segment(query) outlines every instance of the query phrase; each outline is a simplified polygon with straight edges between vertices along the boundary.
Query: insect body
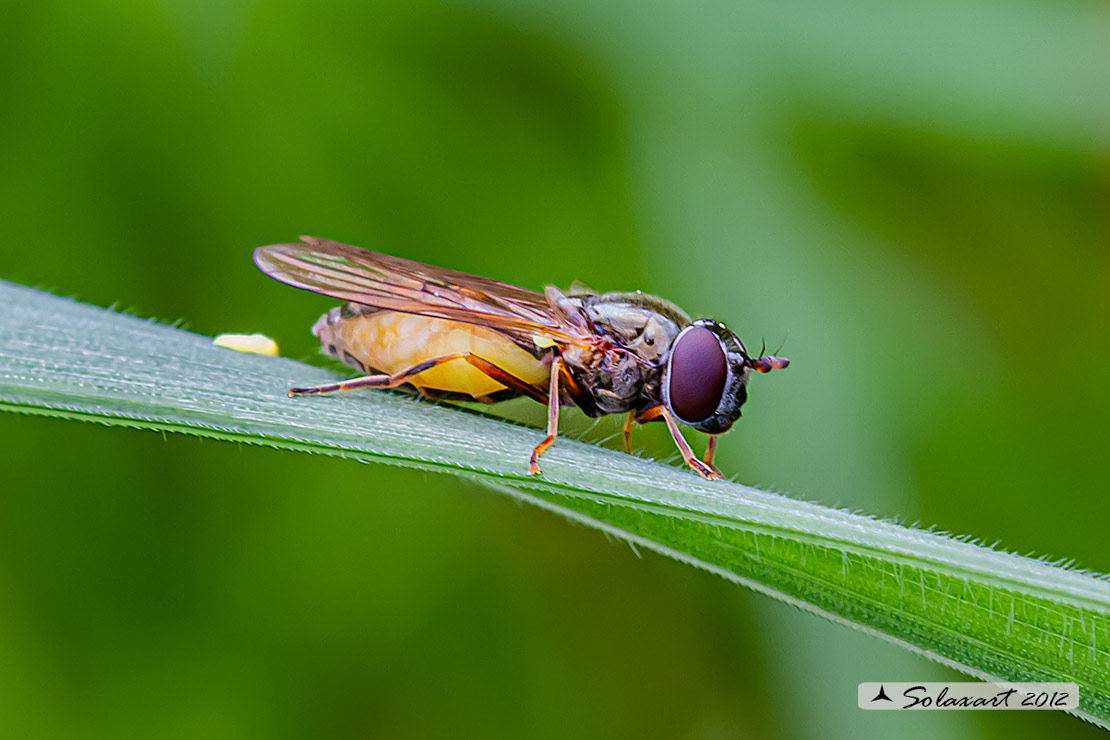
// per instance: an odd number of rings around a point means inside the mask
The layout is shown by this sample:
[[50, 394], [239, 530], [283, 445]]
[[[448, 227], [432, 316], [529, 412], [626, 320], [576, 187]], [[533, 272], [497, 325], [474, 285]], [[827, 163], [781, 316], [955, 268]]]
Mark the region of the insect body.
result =
[[[256, 248], [254, 261], [266, 273], [284, 283], [347, 301], [320, 318], [312, 329], [328, 353], [366, 375], [349, 380], [310, 388], [292, 388], [289, 395], [309, 395], [365, 387], [391, 388], [410, 383], [427, 396], [475, 399], [489, 403], [524, 394], [548, 405], [548, 436], [533, 450], [528, 472], [539, 473], [538, 458], [555, 439], [560, 405], [574, 405], [590, 416], [627, 412], [624, 428], [625, 450], [629, 450], [632, 424], [663, 419], [686, 463], [707, 478], [721, 477], [712, 462], [717, 436], [728, 430], [740, 414], [750, 373], [786, 368], [789, 360], [771, 356], [751, 358], [737, 336], [718, 321], [692, 318], [665, 300], [637, 292], [599, 294], [582, 288], [565, 292], [549, 286], [542, 294], [496, 281], [306, 236], [300, 242]], [[704, 460], [696, 457], [680, 433], [680, 423], [710, 435]]]

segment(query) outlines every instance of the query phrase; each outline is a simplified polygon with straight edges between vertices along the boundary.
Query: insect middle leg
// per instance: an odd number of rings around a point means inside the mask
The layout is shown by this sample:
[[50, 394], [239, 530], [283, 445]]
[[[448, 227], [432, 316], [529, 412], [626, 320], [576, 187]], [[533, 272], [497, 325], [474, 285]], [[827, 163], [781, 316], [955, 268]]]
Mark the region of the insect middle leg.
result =
[[556, 356], [552, 361], [548, 395], [548, 417], [547, 436], [534, 449], [529, 460], [529, 475], [537, 475], [540, 471], [538, 461], [543, 452], [553, 443], [557, 435], [560, 404], [559, 384], [564, 370], [564, 364], [561, 357]]
[[636, 422], [637, 412], [634, 410], [628, 412], [622, 428], [622, 432], [625, 452], [628, 454], [632, 454], [631, 436], [635, 420]]

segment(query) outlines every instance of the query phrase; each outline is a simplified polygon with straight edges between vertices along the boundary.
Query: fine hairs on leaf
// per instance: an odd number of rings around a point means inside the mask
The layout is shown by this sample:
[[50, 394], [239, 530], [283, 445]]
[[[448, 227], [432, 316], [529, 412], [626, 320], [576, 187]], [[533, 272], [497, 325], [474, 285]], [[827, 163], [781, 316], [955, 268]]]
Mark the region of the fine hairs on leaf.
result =
[[328, 370], [285, 359], [244, 354], [214, 346], [210, 338], [0, 281], [0, 410], [153, 429], [455, 474], [627, 541], [634, 548], [650, 548], [850, 627], [864, 631], [976, 677], [995, 680], [1076, 682], [1080, 690], [1078, 716], [1110, 729], [1110, 583], [1100, 577], [1039, 558], [1022, 557], [979, 544], [979, 540], [905, 526], [724, 481], [704, 481], [689, 471], [577, 440], [561, 438], [544, 456], [542, 477], [527, 476], [527, 456], [538, 439], [537, 431], [478, 413], [379, 391], [291, 401], [284, 393], [291, 384], [318, 384], [335, 378]]

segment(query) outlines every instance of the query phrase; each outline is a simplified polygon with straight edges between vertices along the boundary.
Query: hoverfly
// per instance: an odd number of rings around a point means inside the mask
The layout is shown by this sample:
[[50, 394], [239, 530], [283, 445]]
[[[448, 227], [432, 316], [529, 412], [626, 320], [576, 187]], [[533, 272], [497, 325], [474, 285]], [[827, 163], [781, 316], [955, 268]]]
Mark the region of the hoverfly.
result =
[[[301, 242], [260, 247], [254, 251], [254, 261], [262, 271], [285, 284], [347, 301], [320, 317], [312, 329], [327, 353], [365, 375], [345, 381], [289, 390], [289, 396], [312, 395], [365, 387], [394, 388], [408, 383], [427, 397], [473, 400], [489, 403], [524, 395], [548, 406], [547, 436], [531, 452], [529, 474], [539, 473], [539, 457], [556, 439], [560, 405], [575, 405], [590, 417], [626, 412], [623, 430], [625, 448], [629, 453], [632, 424], [663, 419], [686, 464], [706, 478], [722, 477], [713, 462], [717, 438], [739, 418], [751, 370], [763, 373], [787, 367], [789, 360], [773, 356], [751, 357], [737, 335], [710, 318], [693, 320], [673, 303], [638, 291], [598, 293], [579, 286], [565, 292], [549, 285], [541, 293], [476, 276], [313, 237], [302, 237]], [[699, 459], [680, 433], [680, 423], [709, 435], [704, 458]]]

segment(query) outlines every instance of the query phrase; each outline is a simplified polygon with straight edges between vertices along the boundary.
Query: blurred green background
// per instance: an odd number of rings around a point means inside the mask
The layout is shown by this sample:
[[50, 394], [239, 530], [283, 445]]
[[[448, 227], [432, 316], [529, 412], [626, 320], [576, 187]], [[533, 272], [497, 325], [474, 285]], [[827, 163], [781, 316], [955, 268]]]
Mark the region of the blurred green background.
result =
[[[310, 325], [333, 302], [279, 285], [254, 270], [250, 249], [308, 232], [533, 287], [580, 279], [601, 289], [645, 289], [727, 322], [751, 345], [785, 343], [791, 370], [754, 380], [744, 419], [722, 442], [719, 463], [745, 483], [982, 538], [1019, 552], [1074, 557], [1082, 567], [1109, 571], [1110, 471], [1110, 14], [1102, 2], [775, 3], [459, 2], [296, 3], [288, 0], [9, 3], [0, 37], [0, 220], [6, 233], [0, 277], [185, 325], [198, 332], [265, 331], [292, 357], [315, 357]], [[0, 417], [0, 736], [57, 738], [794, 737], [1095, 737], [1096, 730], [1068, 716], [1037, 713], [864, 713], [855, 707], [855, 684], [864, 680], [943, 680], [957, 675], [898, 648], [799, 612], [761, 595], [450, 478], [346, 461], [45, 419]], [[660, 458], [673, 454], [664, 429], [640, 429], [635, 444]], [[566, 427], [600, 441], [618, 428], [564, 413]], [[516, 401], [498, 410], [539, 425], [543, 409]]]

